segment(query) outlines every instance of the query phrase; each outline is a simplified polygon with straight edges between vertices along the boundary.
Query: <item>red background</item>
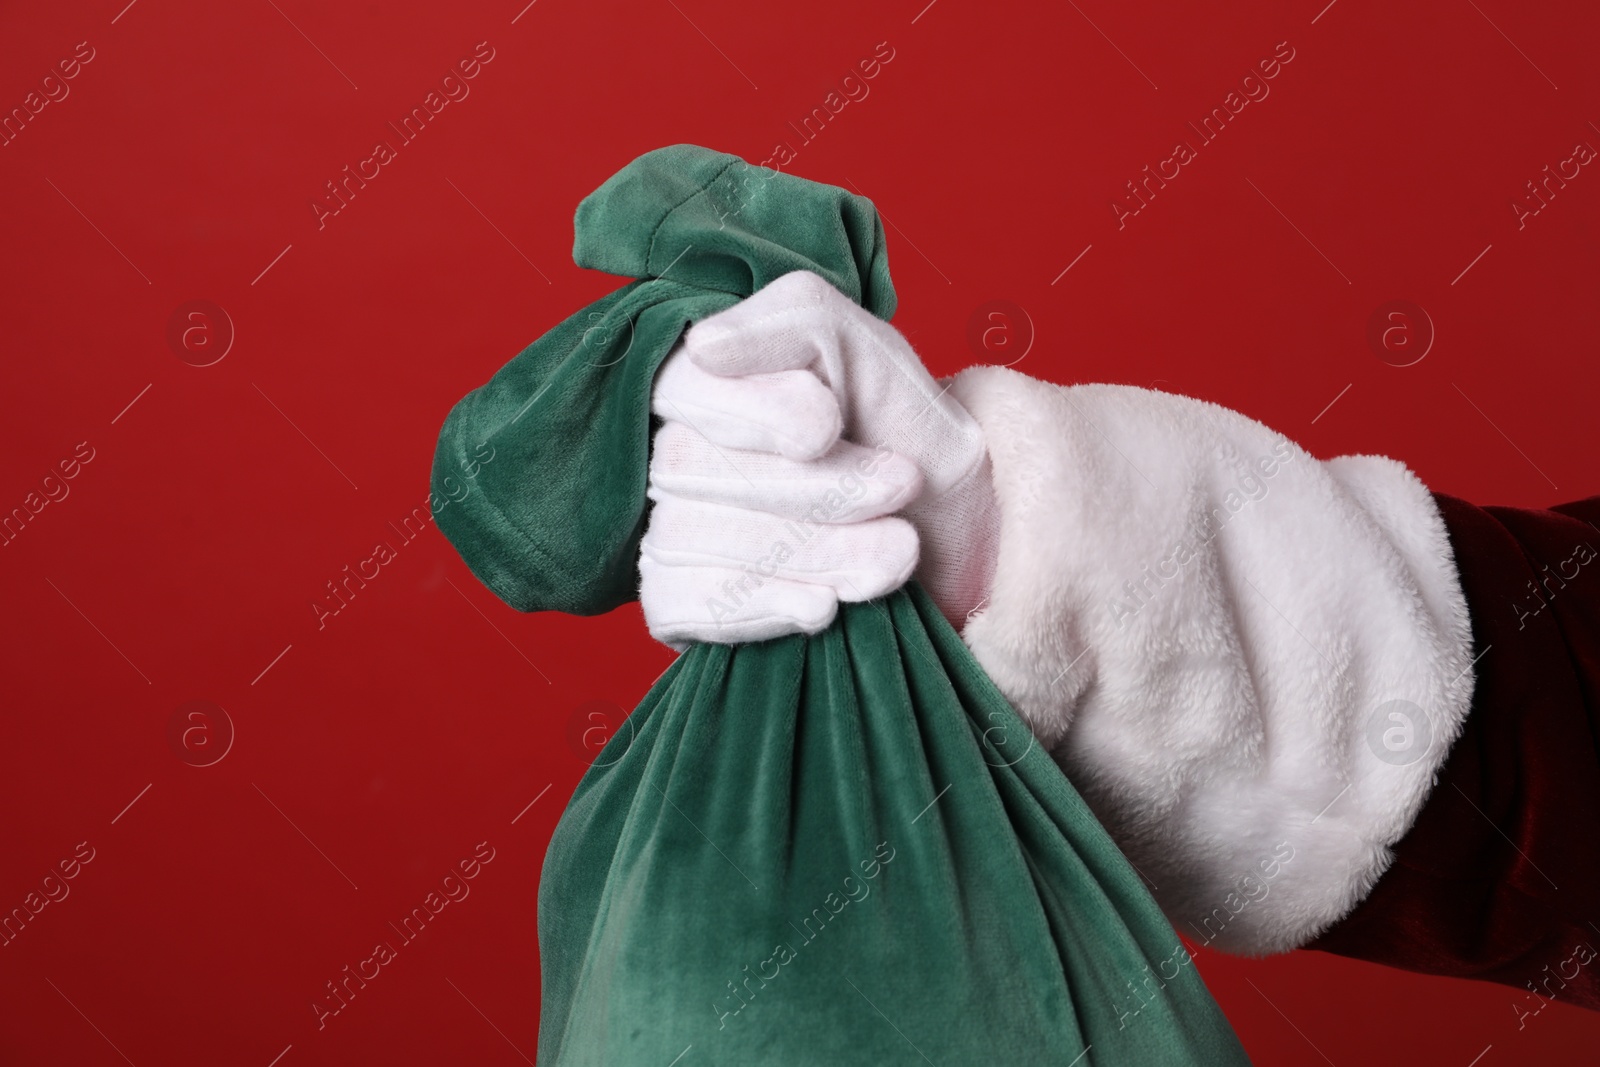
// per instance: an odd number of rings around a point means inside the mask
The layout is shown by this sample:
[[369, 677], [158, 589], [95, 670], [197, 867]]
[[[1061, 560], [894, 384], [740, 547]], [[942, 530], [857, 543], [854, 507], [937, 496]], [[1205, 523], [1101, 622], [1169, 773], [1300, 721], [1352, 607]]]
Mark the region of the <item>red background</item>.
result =
[[[95, 456], [0, 552], [5, 729], [0, 910], [15, 908], [84, 840], [95, 856], [0, 954], [0, 1060], [13, 1064], [523, 1063], [536, 1048], [538, 981], [534, 899], [544, 845], [586, 759], [573, 737], [587, 701], [631, 707], [672, 656], [647, 638], [635, 607], [598, 619], [516, 615], [477, 584], [434, 529], [404, 546], [388, 527], [424, 501], [435, 432], [451, 404], [554, 322], [619, 283], [570, 265], [571, 213], [581, 197], [642, 150], [685, 140], [763, 160], [781, 139], [797, 149], [792, 173], [861, 190], [886, 212], [902, 327], [940, 375], [972, 362], [967, 321], [986, 300], [1021, 304], [1038, 334], [1020, 370], [1053, 380], [1151, 383], [1244, 410], [1324, 456], [1359, 450], [1401, 457], [1432, 487], [1484, 503], [1540, 505], [1600, 492], [1592, 445], [1600, 179], [1588, 166], [1519, 231], [1511, 199], [1582, 140], [1600, 147], [1595, 14], [1576, 0], [1528, 8], [1502, 0], [1246, 2], [1157, 10], [1112, 4], [816, 3], [762, 11], [726, 0], [312, 4], [306, 0], [110, 0], [84, 5], [10, 5], [0, 17], [0, 108], [12, 109], [85, 39], [95, 58], [0, 151], [6, 392], [0, 447], [0, 514], [20, 505], [83, 440]], [[1498, 1064], [1562, 1060], [1600, 1040], [1600, 1017], [1556, 1003], [1518, 1028], [1513, 989], [1409, 975], [1309, 952], [1255, 962], [1204, 955], [1201, 969], [1258, 1063]], [[495, 51], [469, 89], [320, 230], [310, 202], [483, 40]], [[496, 856], [420, 937], [319, 1031], [310, 1003], [484, 840]], [[1121, 231], [1108, 204], [1284, 40], [1296, 58]], [[1390, 366], [1366, 342], [1368, 316], [1394, 298], [1424, 306], [1438, 337], [1421, 363]], [[221, 705], [237, 734], [223, 760], [197, 768], [168, 736], [176, 708], [196, 699]], [[790, 130], [884, 40], [895, 56], [812, 143]], [[399, 555], [320, 631], [311, 603], [384, 539]], [[237, 335], [218, 363], [219, 322], [172, 347], [168, 319], [191, 299], [219, 304]], [[215, 714], [189, 751], [224, 733]]]

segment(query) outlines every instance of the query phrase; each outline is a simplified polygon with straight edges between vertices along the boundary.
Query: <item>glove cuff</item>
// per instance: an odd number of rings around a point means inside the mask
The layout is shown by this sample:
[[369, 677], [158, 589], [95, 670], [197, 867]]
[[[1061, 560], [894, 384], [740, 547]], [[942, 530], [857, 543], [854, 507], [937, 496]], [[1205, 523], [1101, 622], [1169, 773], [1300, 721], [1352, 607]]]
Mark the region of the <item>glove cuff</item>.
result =
[[982, 609], [991, 588], [997, 563], [1000, 528], [999, 508], [994, 489], [991, 463], [986, 448], [971, 469], [944, 492], [911, 505], [903, 514], [917, 528], [920, 544], [920, 561], [915, 575], [948, 621], [960, 632], [971, 616]]

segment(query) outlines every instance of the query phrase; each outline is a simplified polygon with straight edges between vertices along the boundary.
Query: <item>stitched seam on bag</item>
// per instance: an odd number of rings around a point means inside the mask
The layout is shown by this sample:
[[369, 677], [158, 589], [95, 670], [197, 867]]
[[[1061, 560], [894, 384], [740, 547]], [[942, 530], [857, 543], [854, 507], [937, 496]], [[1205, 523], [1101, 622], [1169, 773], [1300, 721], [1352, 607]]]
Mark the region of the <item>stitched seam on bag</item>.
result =
[[729, 162], [712, 177], [683, 200], [668, 210], [652, 230], [647, 248], [645, 268], [648, 276], [653, 255], [654, 244], [661, 229], [672, 215], [692, 200], [708, 191], [734, 164], [745, 162], [738, 157], [732, 157]]
[[[531, 550], [547, 570], [559, 578], [565, 595], [582, 598], [587, 591], [586, 586], [577, 580], [573, 571], [559, 562], [559, 557], [548, 550], [541, 541], [512, 520], [489, 494], [484, 493], [483, 505], [507, 540], [519, 542]], [[502, 582], [491, 582], [469, 563], [469, 568], [498, 596], [509, 604], [510, 600], [501, 593]], [[533, 593], [533, 584], [523, 577], [515, 576], [510, 580], [524, 592]], [[465, 458], [464, 441], [458, 434], [457, 460]], [[483, 401], [474, 399], [473, 410]], [[625, 301], [619, 298], [619, 304]]]
[[[547, 569], [561, 579], [564, 593], [582, 599], [589, 591], [588, 585], [578, 579], [574, 571], [560, 562], [560, 556], [546, 548], [543, 541], [533, 532], [513, 521], [493, 498], [486, 496], [484, 505], [508, 539], [517, 541], [531, 549]], [[524, 590], [532, 591], [533, 584], [522, 577], [514, 577], [513, 581]], [[485, 579], [485, 583], [500, 596], [499, 588]], [[648, 501], [641, 517], [648, 517], [649, 507]], [[665, 279], [639, 279], [639, 281], [665, 281]], [[646, 451], [648, 465], [649, 439], [647, 435]], [[637, 558], [632, 565], [637, 572]], [[458, 450], [460, 456], [464, 457], [464, 451]]]
[[[540, 540], [511, 520], [491, 497], [484, 501], [487, 510], [510, 540], [522, 543], [541, 559], [547, 569], [560, 577], [566, 593], [580, 597], [587, 591], [570, 570], [559, 563], [557, 557], [546, 549]], [[732, 157], [719, 171], [664, 214], [652, 230], [647, 249], [645, 265], [646, 277], [637, 281], [666, 281], [667, 279], [649, 275], [654, 246], [660, 231], [673, 214], [697, 197], [705, 193], [735, 165], [744, 161], [738, 157]], [[718, 292], [728, 292], [709, 286], [693, 286], [676, 282], [691, 291], [684, 296], [694, 296], [697, 288]], [[531, 592], [532, 586], [524, 578], [514, 578], [516, 584]], [[728, 294], [742, 299], [751, 294], [729, 292]], [[466, 454], [458, 448], [458, 459]], [[490, 586], [499, 596], [499, 589]], [[647, 502], [645, 514], [650, 510]]]
[[[484, 492], [482, 504], [501, 529], [502, 533], [510, 535], [509, 539], [521, 542], [547, 571], [559, 577], [566, 593], [583, 592], [572, 578], [570, 571], [545, 549], [543, 545], [510, 519], [496, 501], [488, 494]], [[513, 576], [510, 581], [519, 589], [509, 590], [527, 594], [532, 592], [532, 583], [519, 576]], [[509, 602], [498, 587], [507, 584], [502, 581], [490, 582], [486, 576], [479, 576], [502, 600]], [[458, 448], [459, 458], [464, 458], [465, 452]], [[474, 573], [478, 573], [477, 568], [468, 566]]]

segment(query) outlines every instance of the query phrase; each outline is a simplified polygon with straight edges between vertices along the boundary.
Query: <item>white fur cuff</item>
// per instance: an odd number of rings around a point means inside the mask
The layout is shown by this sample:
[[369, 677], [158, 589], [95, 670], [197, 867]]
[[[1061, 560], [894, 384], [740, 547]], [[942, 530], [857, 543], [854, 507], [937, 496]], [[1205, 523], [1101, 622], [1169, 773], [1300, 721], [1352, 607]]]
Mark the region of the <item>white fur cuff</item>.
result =
[[981, 423], [990, 451], [1001, 518], [998, 566], [989, 598], [962, 635], [1152, 887], [1170, 920], [1188, 936], [1238, 954], [1283, 951], [1304, 944], [1359, 904], [1392, 860], [1391, 847], [1413, 823], [1468, 712], [1473, 685], [1469, 618], [1442, 519], [1428, 490], [1400, 463], [1377, 456], [1320, 461], [1257, 422], [1215, 404], [1126, 386], [1053, 386], [1001, 368], [974, 368], [958, 376], [951, 392]]

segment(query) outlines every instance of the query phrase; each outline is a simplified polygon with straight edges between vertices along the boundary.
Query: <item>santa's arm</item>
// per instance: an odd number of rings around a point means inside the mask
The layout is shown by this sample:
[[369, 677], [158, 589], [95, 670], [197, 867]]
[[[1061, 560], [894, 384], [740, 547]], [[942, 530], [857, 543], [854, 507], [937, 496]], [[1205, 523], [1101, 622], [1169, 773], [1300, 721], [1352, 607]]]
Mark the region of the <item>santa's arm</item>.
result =
[[1600, 775], [1600, 528], [1600, 497], [1542, 510], [1480, 507], [1437, 493], [1472, 618], [1476, 681], [1470, 716], [1412, 830], [1395, 846], [1395, 862], [1360, 905], [1309, 947], [1422, 971], [1499, 981], [1524, 991], [1513, 1010], [1520, 1016], [1538, 1012], [1551, 998], [1600, 1009], [1600, 966], [1593, 966], [1600, 943]]
[[1120, 386], [1061, 387], [983, 367], [956, 377], [951, 393], [981, 424], [993, 464], [1001, 531], [993, 589], [963, 631], [968, 644], [1067, 771], [1139, 869], [1178, 930], [1191, 940], [1250, 955], [1310, 946], [1420, 971], [1493, 979], [1597, 1007], [1594, 955], [1600, 802], [1594, 691], [1600, 686], [1600, 564], [1594, 564], [1600, 500], [1542, 513], [1479, 508], [1432, 494], [1398, 462], [1373, 456], [1318, 461], [1263, 425], [1210, 403]]
[[[1600, 915], [1600, 865], [1591, 860], [1600, 813], [1600, 766], [1593, 725], [1600, 674], [1600, 578], [1586, 518], [1600, 518], [1600, 501], [1544, 512], [1482, 510], [1433, 494], [1399, 462], [1371, 455], [1319, 460], [1258, 422], [1212, 403], [1120, 385], [1055, 386], [1002, 368], [972, 368], [940, 387], [900, 335], [813, 276], [793, 273], [691, 330], [655, 385], [659, 415], [641, 583], [645, 619], [663, 640], [746, 641], [826, 626], [836, 599], [866, 599], [901, 582], [913, 559], [894, 534], [915, 530], [916, 574], [1142, 874], [1178, 931], [1225, 951], [1260, 954], [1311, 945], [1416, 970], [1493, 979], [1600, 1007], [1586, 926]], [[827, 453], [773, 457], [711, 418], [680, 419], [748, 375], [741, 401], [726, 406], [729, 425], [796, 440], [810, 408], [774, 385], [773, 372], [832, 392], [843, 438]], [[802, 518], [826, 532], [789, 554], [773, 528]], [[735, 609], [707, 615], [727, 573], [739, 579]], [[923, 484], [884, 473], [904, 460], [923, 473]]]
[[951, 393], [981, 424], [992, 462], [1002, 534], [988, 603], [963, 629], [976, 656], [1072, 778], [1185, 936], [1227, 951], [1262, 954], [1299, 947], [1349, 913], [1389, 865], [1391, 847], [1409, 828], [1466, 717], [1472, 686], [1469, 624], [1442, 521], [1426, 488], [1398, 462], [1373, 456], [1318, 461], [1281, 434], [1217, 404], [1122, 385], [1057, 386], [997, 368], [975, 368], [956, 377]]

